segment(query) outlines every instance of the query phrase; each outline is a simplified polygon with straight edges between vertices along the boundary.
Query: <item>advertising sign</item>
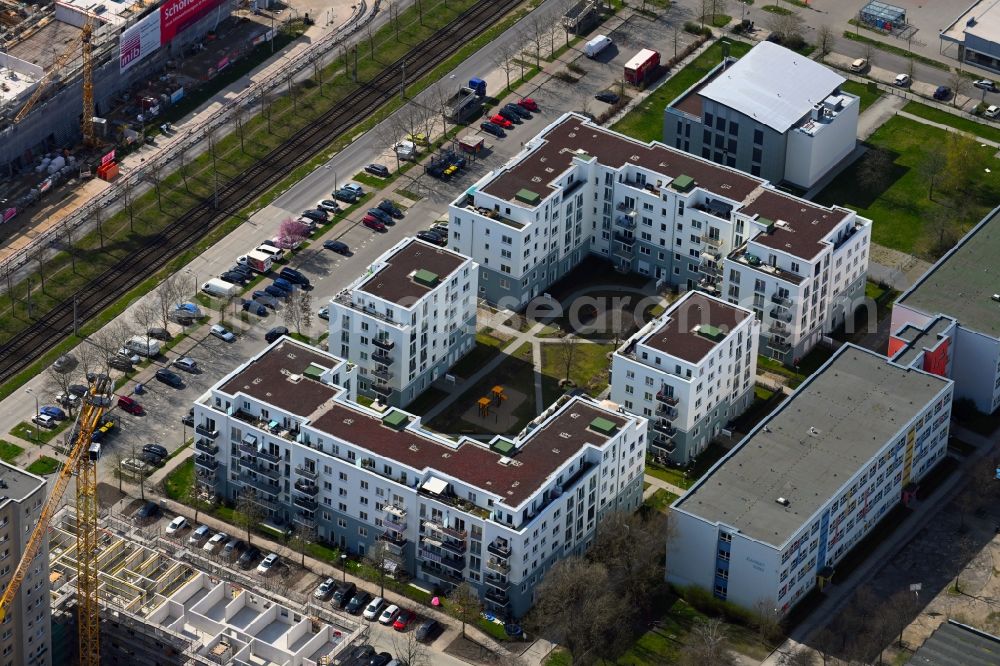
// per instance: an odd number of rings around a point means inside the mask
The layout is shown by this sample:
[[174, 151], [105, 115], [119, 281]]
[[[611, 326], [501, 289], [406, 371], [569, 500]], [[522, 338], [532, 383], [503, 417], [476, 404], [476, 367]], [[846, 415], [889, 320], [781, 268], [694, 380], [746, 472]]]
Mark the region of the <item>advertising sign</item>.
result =
[[154, 11], [123, 32], [120, 41], [120, 71], [124, 72], [132, 66], [157, 50], [161, 44], [160, 12]]
[[2, 221], [6, 222], [13, 218], [17, 213], [17, 208], [11, 207], [3, 211], [2, 217]]
[[222, 4], [222, 0], [168, 0], [160, 8], [160, 44], [163, 45], [168, 43], [178, 34], [204, 16], [210, 11]]
[[115, 157], [115, 151], [111, 150], [110, 152], [102, 156], [101, 163], [102, 167], [110, 162], [114, 161]]
[[184, 96], [184, 89], [185, 88], [181, 87], [174, 91], [170, 95], [170, 99], [171, 103], [176, 103], [181, 100]]

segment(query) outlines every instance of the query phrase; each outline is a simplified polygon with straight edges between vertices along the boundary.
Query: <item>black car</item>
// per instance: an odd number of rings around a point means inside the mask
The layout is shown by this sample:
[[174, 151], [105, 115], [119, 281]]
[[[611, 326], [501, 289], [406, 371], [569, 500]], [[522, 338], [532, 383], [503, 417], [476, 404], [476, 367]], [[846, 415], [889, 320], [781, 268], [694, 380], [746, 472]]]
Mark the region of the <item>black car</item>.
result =
[[328, 216], [327, 212], [319, 209], [312, 209], [306, 211], [302, 213], [302, 216], [319, 223], [326, 223], [328, 220]]
[[262, 553], [256, 546], [251, 546], [238, 558], [238, 565], [243, 569], [249, 569], [255, 565], [258, 560], [262, 557]]
[[288, 334], [288, 329], [283, 326], [278, 326], [269, 330], [265, 335], [265, 340], [269, 343], [271, 343], [283, 336]]
[[516, 104], [510, 103], [504, 105], [503, 110], [508, 111], [517, 115], [524, 119], [528, 119], [532, 118], [531, 112], [524, 108]]
[[148, 519], [156, 517], [160, 512], [159, 506], [153, 502], [146, 502], [139, 510], [136, 515], [139, 519]]
[[242, 286], [247, 280], [243, 274], [232, 271], [227, 271], [218, 276], [222, 280], [234, 284], [238, 284]]
[[515, 124], [522, 124], [523, 121], [520, 115], [516, 113], [509, 110], [505, 107], [506, 108], [502, 108], [498, 111], [498, 115]]
[[345, 663], [360, 666], [365, 666], [370, 658], [376, 654], [376, 651], [374, 647], [370, 645], [363, 645], [355, 648], [351, 651]]
[[506, 137], [507, 135], [504, 129], [494, 123], [488, 121], [481, 123], [480, 128], [484, 131], [497, 137], [500, 138]]
[[272, 284], [265, 287], [263, 291], [264, 291], [265, 295], [276, 298], [287, 298], [288, 292], [281, 288]]
[[323, 243], [324, 248], [345, 256], [350, 255], [350, 250], [347, 244], [340, 241], [328, 240]]
[[110, 368], [124, 372], [131, 372], [133, 368], [130, 359], [115, 355], [108, 358], [108, 365]]
[[382, 222], [387, 225], [393, 225], [394, 221], [390, 213], [386, 212], [379, 208], [374, 208], [366, 210], [367, 214], [371, 215]]
[[190, 427], [194, 428], [194, 412], [193, 408], [189, 408], [188, 413], [181, 418], [182, 423]]
[[344, 608], [350, 601], [357, 591], [356, 585], [352, 582], [345, 582], [340, 584], [334, 593], [331, 602], [336, 608]]
[[163, 383], [175, 388], [179, 388], [183, 387], [183, 381], [180, 375], [165, 368], [159, 368], [155, 374], [155, 378]]
[[384, 165], [372, 163], [367, 165], [364, 170], [368, 173], [384, 178], [389, 177], [390, 173], [388, 168]]
[[356, 203], [358, 199], [357, 193], [352, 190], [346, 188], [342, 188], [332, 193], [335, 199], [351, 204]]
[[352, 597], [346, 606], [347, 613], [348, 612], [356, 615], [361, 613], [367, 605], [371, 599], [371, 596], [367, 593], [363, 591], [359, 591]]
[[172, 337], [170, 333], [164, 328], [154, 327], [147, 330], [147, 335], [151, 338], [163, 341], [169, 341]]
[[267, 308], [265, 305], [254, 300], [244, 300], [242, 304], [242, 310], [253, 313], [261, 317], [267, 316], [268, 312]]
[[391, 654], [387, 652], [381, 652], [376, 655], [371, 657], [369, 661], [367, 662], [367, 666], [385, 666], [391, 662], [393, 658]]
[[284, 279], [293, 284], [297, 284], [306, 287], [310, 286], [310, 280], [302, 273], [294, 269], [287, 267], [283, 267], [279, 273], [279, 277]]
[[621, 100], [618, 94], [609, 91], [605, 91], [595, 95], [595, 98], [600, 101], [610, 104], [616, 104]]
[[435, 619], [427, 619], [418, 626], [415, 634], [416, 640], [423, 642], [428, 642], [433, 640], [440, 632], [442, 627]]
[[401, 219], [404, 215], [402, 211], [393, 201], [387, 199], [383, 199], [378, 205], [379, 209], [389, 214], [394, 218]]
[[933, 95], [934, 99], [944, 101], [950, 99], [952, 91], [949, 87], [945, 86], [938, 86]]
[[443, 246], [447, 244], [447, 240], [443, 238], [438, 234], [430, 231], [421, 231], [416, 234], [417, 238], [439, 246]]
[[69, 393], [78, 397], [82, 397], [89, 394], [89, 387], [82, 385], [75, 384], [71, 385], [67, 389]]
[[237, 264], [230, 268], [228, 272], [237, 273], [241, 275], [248, 281], [253, 278], [253, 273], [250, 269], [243, 265]]
[[168, 452], [166, 448], [161, 445], [151, 443], [143, 446], [143, 452], [146, 452], [154, 454], [162, 458], [166, 458], [168, 456]]

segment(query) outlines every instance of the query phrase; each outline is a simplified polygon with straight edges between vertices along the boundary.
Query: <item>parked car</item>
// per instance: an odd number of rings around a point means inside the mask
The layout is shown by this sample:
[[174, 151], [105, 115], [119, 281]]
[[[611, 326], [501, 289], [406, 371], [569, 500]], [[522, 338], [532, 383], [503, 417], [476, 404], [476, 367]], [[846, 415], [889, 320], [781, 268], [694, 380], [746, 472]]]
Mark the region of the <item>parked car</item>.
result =
[[352, 190], [346, 188], [342, 188], [332, 193], [335, 200], [339, 200], [349, 204], [355, 204], [360, 196]]
[[218, 532], [209, 539], [202, 547], [203, 550], [211, 553], [222, 546], [230, 538], [225, 532]]
[[133, 365], [137, 365], [142, 362], [142, 357], [130, 350], [125, 347], [120, 347], [116, 353], [117, 357], [123, 358], [127, 360]]
[[133, 366], [129, 359], [115, 355], [108, 359], [108, 366], [112, 369], [118, 370], [124, 372], [132, 372]]
[[429, 231], [420, 231], [415, 235], [419, 239], [442, 247], [447, 244], [447, 239], [442, 238], [439, 234]]
[[387, 232], [387, 228], [386, 225], [372, 216], [366, 215], [362, 220], [362, 224], [366, 227], [378, 232]]
[[167, 329], [159, 327], [152, 327], [147, 330], [147, 334], [150, 338], [162, 341], [169, 341], [172, 337]]
[[160, 368], [155, 373], [155, 378], [159, 381], [175, 388], [182, 388], [184, 384], [182, 378], [177, 374], [165, 368]]
[[267, 307], [262, 303], [255, 300], [246, 300], [244, 299], [242, 303], [242, 310], [256, 315], [260, 317], [264, 317], [268, 315]]
[[315, 590], [313, 594], [314, 598], [324, 601], [332, 595], [336, 584], [333, 578], [325, 578]]
[[378, 204], [378, 208], [395, 218], [399, 219], [403, 217], [404, 215], [401, 209], [392, 201], [388, 199], [384, 199]]
[[503, 106], [502, 110], [514, 114], [523, 119], [529, 119], [533, 117], [529, 110], [514, 103], [508, 103]]
[[318, 209], [309, 209], [302, 213], [302, 217], [306, 218], [320, 224], [325, 223], [329, 220], [329, 216], [326, 210], [316, 208]]
[[347, 612], [357, 615], [363, 611], [371, 597], [365, 591], [358, 591], [351, 599], [346, 606]]
[[523, 124], [523, 120], [520, 115], [506, 108], [502, 108], [498, 110], [496, 115], [506, 120], [515, 125]]
[[951, 89], [947, 86], [938, 86], [933, 94], [933, 98], [937, 100], [945, 101], [951, 98], [952, 93]]
[[274, 278], [273, 284], [283, 290], [290, 293], [294, 291], [295, 285], [291, 281], [287, 279], [282, 277]]
[[126, 396], [119, 396], [117, 399], [117, 406], [127, 413], [138, 416], [143, 414], [144, 410], [141, 404], [133, 398]]
[[224, 547], [222, 552], [222, 556], [229, 559], [241, 553], [247, 549], [247, 544], [241, 539], [234, 537], [229, 540]]
[[435, 619], [427, 619], [419, 625], [414, 636], [418, 641], [425, 642], [432, 641], [440, 632], [442, 628], [440, 624]]
[[388, 178], [390, 174], [389, 170], [386, 166], [379, 164], [373, 163], [365, 166], [364, 171], [370, 174], [384, 178]]
[[147, 452], [152, 453], [162, 458], [166, 458], [169, 455], [167, 449], [161, 445], [152, 443], [143, 446], [143, 452]]
[[910, 85], [911, 80], [910, 75], [903, 73], [896, 75], [896, 76], [893, 82], [894, 85], [900, 87], [906, 87]]
[[506, 132], [499, 126], [494, 123], [488, 121], [480, 124], [480, 128], [484, 131], [497, 137], [500, 138], [506, 137]]
[[280, 561], [280, 557], [274, 553], [270, 553], [265, 557], [257, 567], [256, 572], [262, 575], [266, 575], [272, 571]]
[[318, 310], [317, 315], [319, 318], [324, 320], [329, 321], [329, 306], [323, 306]]
[[974, 81], [973, 86], [977, 88], [991, 92], [997, 92], [997, 87], [993, 80], [986, 79], [983, 79]]
[[265, 335], [265, 339], [267, 343], [272, 343], [278, 339], [283, 336], [288, 335], [289, 331], [287, 327], [283, 326], [276, 326], [269, 330]]
[[366, 662], [365, 666], [388, 666], [393, 661], [391, 653], [386, 652], [382, 652], [370, 658], [368, 662]]
[[189, 357], [181, 357], [173, 361], [173, 366], [190, 373], [197, 372], [199, 369], [196, 361]]
[[229, 272], [236, 273], [240, 274], [246, 282], [254, 278], [253, 271], [249, 268], [240, 264], [236, 264], [229, 269]]
[[417, 616], [413, 611], [406, 609], [401, 609], [398, 614], [393, 624], [393, 628], [397, 631], [405, 631], [415, 620]]
[[988, 118], [995, 119], [1000, 115], [1000, 108], [996, 105], [990, 105], [984, 112], [984, 116]]
[[63, 354], [54, 361], [51, 368], [56, 372], [61, 373], [65, 373], [70, 371], [77, 366], [78, 362], [74, 356], [70, 354]]
[[178, 533], [183, 530], [188, 528], [189, 524], [187, 520], [184, 516], [177, 516], [167, 525], [165, 532], [168, 535], [173, 535]]
[[382, 222], [387, 225], [394, 225], [394, 220], [390, 214], [376, 207], [367, 210], [367, 214], [371, 215]]
[[345, 664], [349, 664], [352, 666], [367, 666], [368, 660], [377, 653], [374, 647], [370, 645], [363, 645], [355, 648], [350, 652], [349, 658], [344, 661]]
[[493, 123], [506, 130], [513, 128], [513, 122], [499, 114], [494, 114], [489, 120]]
[[343, 189], [349, 190], [355, 193], [358, 198], [364, 196], [364, 190], [362, 186], [352, 182], [353, 183], [348, 183], [343, 186]]
[[77, 384], [73, 384], [68, 387], [68, 393], [77, 396], [78, 400], [84, 396], [89, 394], [90, 390], [88, 386], [84, 385]]
[[32, 422], [44, 428], [55, 428], [58, 422], [52, 417], [46, 414], [38, 413], [31, 418]]
[[280, 298], [282, 299], [287, 298], [289, 292], [286, 291], [272, 284], [265, 287], [263, 291], [265, 295], [275, 298]]
[[263, 290], [255, 290], [252, 294], [253, 300], [262, 304], [271, 309], [275, 309], [276, 303], [273, 296], [272, 296]]
[[618, 94], [608, 91], [603, 91], [594, 96], [599, 101], [604, 102], [608, 104], [616, 104], [621, 100]]
[[429, 139], [427, 135], [423, 133], [407, 134], [405, 139], [419, 146], [429, 146]]
[[40, 414], [48, 416], [56, 420], [64, 420], [67, 416], [63, 409], [56, 406], [48, 405], [40, 407]]
[[257, 560], [261, 557], [262, 553], [256, 546], [250, 546], [240, 557], [237, 564], [244, 570], [251, 568]]
[[856, 72], [863, 72], [868, 66], [868, 60], [864, 58], [858, 58], [852, 62], [850, 66], [850, 70]]
[[57, 393], [54, 397], [55, 402], [60, 405], [70, 408], [79, 406], [80, 402], [80, 395], [86, 394], [87, 390], [86, 387], [82, 387], [84, 390], [82, 394], [77, 394], [70, 390], [63, 392]]
[[394, 623], [400, 610], [397, 605], [393, 604], [384, 609], [378, 619], [379, 623], [386, 625], [390, 625]]
[[382, 597], [375, 597], [366, 607], [362, 615], [366, 620], [373, 621], [377, 618], [385, 606], [386, 602]]
[[279, 273], [280, 279], [286, 280], [292, 284], [297, 284], [306, 287], [310, 287], [310, 279], [298, 270], [288, 267], [283, 267]]
[[528, 110], [532, 112], [539, 112], [539, 107], [536, 101], [531, 98], [523, 98], [517, 102], [517, 105]]
[[337, 588], [333, 595], [331, 603], [336, 607], [343, 608], [348, 605], [348, 604], [356, 593], [357, 589], [355, 583], [351, 582], [342, 582]]
[[156, 517], [160, 512], [159, 506], [155, 502], [147, 501], [136, 513], [137, 518], [144, 519], [148, 519]]
[[217, 324], [210, 327], [210, 334], [226, 342], [234, 342], [236, 338], [234, 334], [222, 325]]
[[336, 253], [346, 256], [350, 254], [349, 246], [344, 242], [332, 240], [328, 240], [323, 243], [323, 247]]
[[241, 273], [233, 271], [227, 271], [220, 274], [219, 278], [225, 282], [242, 286], [247, 282], [247, 277]]
[[331, 213], [336, 213], [340, 211], [340, 207], [338, 203], [334, 200], [328, 199], [324, 199], [317, 204], [317, 208], [318, 208]]

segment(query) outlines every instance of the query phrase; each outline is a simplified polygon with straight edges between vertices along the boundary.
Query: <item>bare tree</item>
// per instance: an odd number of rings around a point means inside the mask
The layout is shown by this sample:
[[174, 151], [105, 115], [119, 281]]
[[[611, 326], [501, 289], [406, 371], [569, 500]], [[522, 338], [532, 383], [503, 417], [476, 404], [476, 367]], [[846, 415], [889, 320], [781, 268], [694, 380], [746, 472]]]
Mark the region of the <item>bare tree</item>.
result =
[[869, 68], [873, 68], [876, 62], [878, 50], [874, 44], [870, 42], [864, 42], [862, 49], [863, 56], [867, 63]]
[[780, 660], [781, 666], [815, 666], [815, 653], [808, 647], [803, 646], [783, 655]]
[[385, 583], [389, 575], [390, 566], [387, 560], [390, 553], [387, 542], [380, 540], [376, 540], [372, 546], [367, 549], [365, 556], [365, 562], [373, 569], [375, 576], [375, 580], [378, 584], [380, 589], [380, 596], [384, 597]]
[[590, 560], [602, 564], [608, 573], [611, 584], [631, 606], [644, 610], [648, 609], [650, 602], [650, 590], [663, 580], [666, 543], [669, 535], [668, 517], [656, 512], [648, 518], [636, 513], [618, 511], [605, 516], [599, 524], [595, 536], [594, 542], [587, 555]]
[[138, 334], [144, 336], [148, 348], [151, 338], [149, 332], [159, 320], [159, 314], [158, 309], [154, 301], [148, 298], [144, 298], [137, 303], [131, 308], [132, 316]]
[[685, 644], [682, 649], [680, 663], [686, 666], [704, 666], [708, 664], [723, 666], [734, 666], [738, 663], [734, 658], [729, 648], [727, 637], [726, 627], [720, 619], [710, 618], [696, 624], [692, 629]]
[[[559, 33], [562, 29], [561, 20], [557, 18], [557, 19], [549, 22], [546, 38], [549, 49], [549, 58], [554, 60], [557, 40]], [[560, 16], [562, 14], [556, 13]]]
[[258, 524], [267, 517], [265, 509], [259, 504], [256, 492], [252, 487], [244, 486], [237, 497], [234, 515], [234, 521], [237, 527], [245, 530], [247, 543], [251, 545], [252, 528]]
[[158, 160], [154, 159], [146, 165], [145, 172], [146, 179], [153, 184], [157, 199], [158, 209], [163, 211], [160, 184], [161, 186], [162, 166]]
[[79, 368], [84, 375], [103, 371], [106, 364], [106, 357], [102, 359], [102, 349], [87, 338], [84, 338], [83, 342], [76, 348], [75, 353], [79, 360]]
[[186, 490], [185, 495], [181, 500], [195, 511], [194, 520], [197, 524], [200, 511], [208, 509], [210, 505], [205, 500], [196, 480]]
[[761, 598], [756, 601], [753, 606], [753, 621], [758, 630], [759, 636], [762, 642], [774, 639], [780, 631], [780, 612], [777, 606], [777, 602], [771, 598]]
[[[233, 116], [235, 121], [237, 132], [240, 142], [240, 148], [241, 152], [245, 152], [245, 146], [244, 142], [245, 136], [245, 128], [247, 112], [246, 107], [241, 104], [237, 103], [233, 110]], [[315, 66], [318, 62], [318, 59], [313, 57], [312, 61]]]
[[140, 492], [140, 499], [145, 500], [145, 487], [149, 474], [150, 465], [142, 460], [142, 451], [138, 448], [139, 444], [133, 440], [130, 449], [130, 457], [132, 461], [135, 472], [132, 476], [133, 480], [137, 482]]
[[834, 30], [828, 25], [824, 24], [817, 29], [816, 38], [816, 46], [820, 53], [820, 60], [826, 57], [829, 53], [833, 51], [836, 39]]
[[416, 632], [410, 631], [405, 636], [394, 635], [392, 639], [393, 651], [397, 658], [409, 666], [431, 666], [431, 662], [428, 654], [428, 648], [416, 638]]
[[873, 148], [862, 158], [862, 162], [857, 172], [859, 184], [863, 189], [872, 192], [878, 192], [887, 187], [892, 177], [893, 159], [889, 152], [880, 148]]
[[949, 87], [951, 87], [953, 93], [952, 102], [952, 106], [957, 106], [957, 102], [960, 95], [965, 93], [969, 85], [969, 80], [961, 69], [957, 69], [949, 75], [948, 82]]
[[295, 522], [289, 546], [300, 552], [301, 558], [300, 565], [305, 568], [305, 557], [310, 545], [316, 542], [316, 529], [300, 523]]
[[[69, 390], [69, 386], [73, 383], [73, 376], [70, 368], [65, 372], [58, 372], [53, 366], [49, 366], [46, 370], [46, 374], [55, 384], [58, 391], [64, 394], [68, 394]], [[68, 411], [72, 418], [72, 403], [69, 403]]]
[[103, 212], [101, 206], [95, 206], [92, 212], [92, 214], [99, 237], [99, 242], [101, 250], [104, 251], [103, 221]]
[[516, 56], [516, 52], [512, 47], [510, 43], [497, 44], [493, 49], [492, 56], [493, 63], [506, 75], [507, 90], [511, 89], [511, 75], [517, 69]]
[[462, 582], [453, 589], [448, 596], [447, 609], [451, 615], [462, 623], [462, 637], [465, 638], [466, 624], [473, 623], [479, 618], [482, 607], [478, 592], [467, 582]]
[[903, 649], [903, 633], [919, 612], [919, 602], [916, 594], [904, 589], [900, 589], [889, 598], [884, 605], [882, 613], [887, 619], [891, 627], [898, 632], [897, 646]]
[[564, 381], [568, 384], [571, 380], [572, 371], [575, 363], [577, 348], [577, 340], [564, 330], [559, 342], [562, 355], [562, 359], [564, 366]]
[[153, 303], [155, 307], [161, 324], [164, 329], [169, 328], [170, 316], [174, 310], [179, 300], [183, 298], [185, 291], [178, 275], [175, 273], [167, 277], [154, 292]]
[[947, 160], [945, 153], [938, 150], [929, 150], [924, 154], [924, 158], [919, 163], [917, 168], [919, 172], [928, 182], [928, 197], [932, 202], [934, 199], [934, 189], [946, 166]]
[[313, 314], [312, 309], [312, 301], [311, 292], [302, 288], [297, 294], [293, 294], [293, 297], [297, 298], [299, 302], [299, 308], [300, 312], [296, 326], [296, 331], [301, 335], [301, 328], [308, 330], [311, 328], [312, 318]]
[[802, 31], [803, 21], [800, 15], [796, 12], [792, 12], [787, 14], [770, 14], [767, 19], [767, 27], [774, 33], [780, 35], [783, 40], [787, 40], [794, 35], [801, 35]]
[[532, 13], [526, 20], [527, 37], [535, 62], [535, 66], [540, 69], [541, 67], [541, 53], [546, 39], [547, 31], [547, 27], [543, 21]]

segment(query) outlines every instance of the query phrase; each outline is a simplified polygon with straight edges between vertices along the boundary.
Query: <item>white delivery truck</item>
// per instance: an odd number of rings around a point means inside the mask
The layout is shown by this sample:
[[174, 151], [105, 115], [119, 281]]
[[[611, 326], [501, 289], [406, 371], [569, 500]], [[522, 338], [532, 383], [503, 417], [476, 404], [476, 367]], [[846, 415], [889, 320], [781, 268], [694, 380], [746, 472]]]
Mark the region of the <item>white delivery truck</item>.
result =
[[597, 35], [586, 43], [584, 47], [584, 54], [589, 58], [594, 58], [602, 51], [613, 43], [612, 39], [605, 35]]
[[237, 262], [241, 265], [245, 266], [259, 273], [266, 273], [271, 269], [273, 260], [270, 254], [258, 250], [254, 250], [238, 258]]
[[219, 298], [230, 298], [235, 297], [239, 290], [239, 286], [222, 280], [217, 278], [213, 278], [204, 283], [201, 290], [207, 294]]
[[157, 356], [160, 352], [160, 343], [156, 340], [142, 336], [137, 335], [132, 337], [125, 343], [125, 348], [141, 356], [152, 358]]

